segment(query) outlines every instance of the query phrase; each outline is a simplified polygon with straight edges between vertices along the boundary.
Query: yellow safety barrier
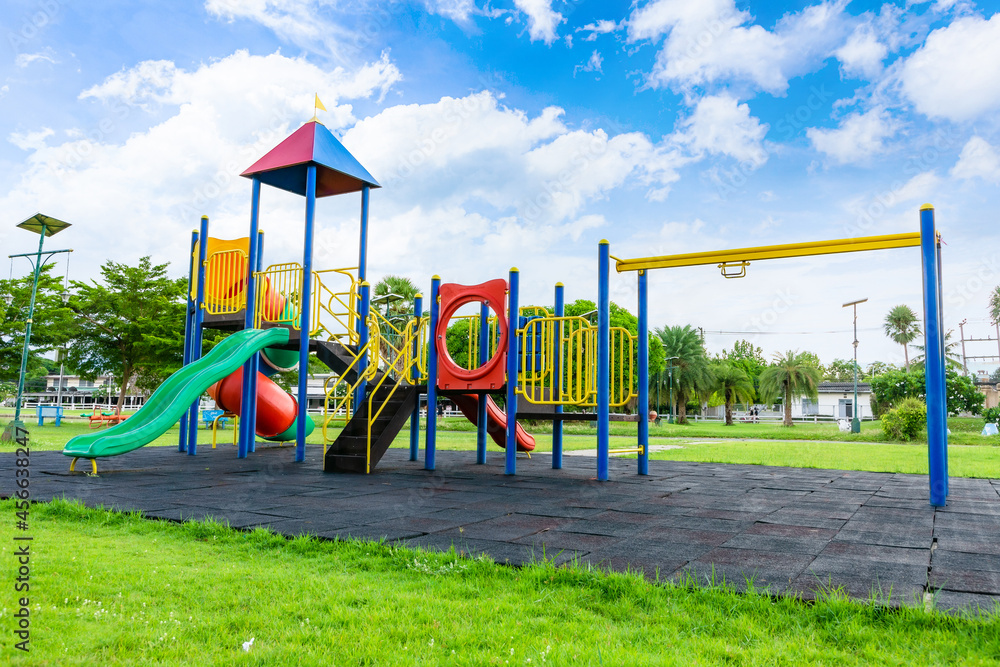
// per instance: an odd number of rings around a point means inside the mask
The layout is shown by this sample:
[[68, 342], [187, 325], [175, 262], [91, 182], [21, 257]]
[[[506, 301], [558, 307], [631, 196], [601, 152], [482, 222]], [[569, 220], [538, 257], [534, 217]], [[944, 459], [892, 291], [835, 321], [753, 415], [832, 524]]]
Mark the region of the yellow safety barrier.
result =
[[[580, 316], [553, 317], [548, 316], [530, 320], [516, 334], [522, 341], [520, 353], [519, 393], [531, 404], [592, 406], [596, 405], [597, 383], [597, 328]], [[636, 395], [633, 386], [635, 338], [626, 328], [612, 327], [610, 333], [610, 357], [611, 369], [610, 406], [623, 407]]]
[[247, 255], [241, 250], [232, 249], [214, 253], [205, 260], [205, 300], [203, 306], [208, 315], [217, 315], [237, 313], [244, 309], [246, 302], [247, 264]]
[[[346, 345], [353, 345], [359, 342], [356, 326], [356, 311], [358, 283], [353, 273], [353, 268], [312, 271], [310, 307], [310, 337], [338, 341]], [[300, 294], [302, 267], [297, 263], [275, 264], [256, 274], [256, 293], [255, 324], [259, 329], [263, 323], [284, 325], [297, 330], [300, 326], [301, 299]], [[341, 284], [346, 284], [346, 288], [337, 292], [329, 285], [336, 281]]]

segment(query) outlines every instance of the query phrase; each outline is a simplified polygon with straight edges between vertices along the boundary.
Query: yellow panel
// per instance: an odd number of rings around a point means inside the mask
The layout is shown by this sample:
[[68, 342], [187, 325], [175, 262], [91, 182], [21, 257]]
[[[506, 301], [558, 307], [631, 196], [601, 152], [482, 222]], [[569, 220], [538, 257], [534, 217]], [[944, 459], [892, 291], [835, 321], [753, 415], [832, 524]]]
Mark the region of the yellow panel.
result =
[[617, 261], [616, 268], [619, 273], [628, 271], [713, 264], [748, 262], [775, 259], [919, 246], [920, 242], [920, 232], [877, 236], [747, 248], [621, 260]]
[[[249, 256], [249, 247], [250, 241], [249, 237], [245, 237], [237, 239], [228, 240], [209, 237], [206, 249], [206, 262], [210, 259], [213, 254], [231, 250], [235, 250], [243, 252], [245, 256]], [[191, 281], [191, 300], [196, 299], [197, 281], [198, 270], [197, 269], [197, 263], [199, 255], [200, 242], [196, 242], [194, 248], [191, 259], [190, 271]]]

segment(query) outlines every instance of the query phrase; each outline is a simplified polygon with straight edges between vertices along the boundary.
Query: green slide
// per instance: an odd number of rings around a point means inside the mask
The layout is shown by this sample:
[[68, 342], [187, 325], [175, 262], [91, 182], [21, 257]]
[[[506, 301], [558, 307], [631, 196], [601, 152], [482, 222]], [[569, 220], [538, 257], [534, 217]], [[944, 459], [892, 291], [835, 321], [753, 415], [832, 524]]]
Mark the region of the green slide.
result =
[[90, 459], [122, 454], [139, 448], [151, 442], [177, 423], [188, 409], [211, 385], [232, 373], [254, 354], [265, 347], [287, 343], [290, 333], [284, 328], [248, 329], [233, 334], [218, 344], [204, 357], [172, 374], [150, 397], [139, 411], [125, 421], [106, 430], [74, 437], [68, 442], [63, 451], [63, 455]]

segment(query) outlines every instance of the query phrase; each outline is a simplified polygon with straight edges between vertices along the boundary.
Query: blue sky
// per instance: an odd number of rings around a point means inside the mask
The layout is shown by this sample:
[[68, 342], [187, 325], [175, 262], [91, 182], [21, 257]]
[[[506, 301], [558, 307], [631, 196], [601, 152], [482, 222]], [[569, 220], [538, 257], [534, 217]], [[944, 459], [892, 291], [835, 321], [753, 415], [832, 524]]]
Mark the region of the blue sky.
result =
[[[450, 282], [475, 283], [521, 269], [523, 301], [550, 304], [553, 283], [563, 281], [568, 299], [595, 298], [597, 241], [608, 238], [614, 255], [628, 257], [915, 231], [921, 203], [934, 203], [944, 240], [945, 318], [949, 329], [966, 319], [966, 336], [995, 335], [986, 314], [989, 291], [1000, 282], [998, 218], [1000, 175], [1000, 2], [760, 2], [652, 0], [634, 3], [543, 0], [424, 0], [385, 2], [306, 0], [69, 3], [58, 0], [12, 0], [0, 6], [0, 206], [11, 222], [0, 229], [0, 242], [10, 253], [30, 250], [34, 241], [12, 224], [40, 209], [75, 224], [56, 240], [73, 248], [72, 278], [91, 278], [106, 259], [131, 263], [146, 253], [184, 274], [189, 233], [202, 213], [211, 216], [214, 236], [234, 237], [246, 234], [250, 184], [237, 174], [310, 117], [314, 91], [329, 108], [319, 117], [385, 187], [373, 193], [369, 265], [372, 278], [398, 272], [427, 287], [433, 273]], [[723, 280], [713, 266], [652, 273], [651, 323], [700, 325], [713, 353], [745, 337], [771, 352], [810, 349], [826, 361], [851, 355], [850, 314], [840, 304], [868, 296], [859, 313], [859, 360], [902, 362], [902, 352], [878, 328], [891, 306], [905, 302], [922, 315], [918, 251], [897, 251], [757, 263], [743, 280]], [[316, 264], [333, 269], [356, 262], [358, 198], [349, 195], [320, 202]], [[268, 262], [293, 261], [301, 254], [302, 201], [267, 189], [262, 203]], [[634, 274], [613, 280], [613, 300], [634, 309]], [[968, 355], [997, 354], [991, 343], [969, 343]]]

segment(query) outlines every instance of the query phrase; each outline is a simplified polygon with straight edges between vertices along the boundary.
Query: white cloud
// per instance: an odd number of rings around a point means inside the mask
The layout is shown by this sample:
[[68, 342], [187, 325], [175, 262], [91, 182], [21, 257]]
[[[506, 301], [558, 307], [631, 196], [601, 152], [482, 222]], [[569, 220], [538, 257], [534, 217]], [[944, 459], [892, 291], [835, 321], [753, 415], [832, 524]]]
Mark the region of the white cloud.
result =
[[894, 191], [895, 199], [895, 203], [903, 203], [915, 201], [926, 201], [934, 198], [934, 191], [941, 182], [941, 178], [932, 170], [929, 170], [916, 175], [900, 187]]
[[964, 146], [957, 162], [951, 171], [951, 175], [957, 178], [966, 179], [980, 178], [993, 184], [1000, 185], [1000, 151], [978, 136], [974, 136]]
[[344, 144], [357, 155], [365, 155], [365, 163], [399, 202], [431, 201], [436, 206], [452, 206], [470, 210], [475, 208], [495, 218], [515, 214], [532, 225], [542, 226], [560, 223], [581, 213], [588, 202], [603, 198], [615, 188], [632, 185], [648, 188], [647, 197], [662, 197], [677, 178], [676, 168], [685, 162], [677, 151], [653, 143], [641, 133], [625, 133], [611, 136], [601, 129], [589, 131], [568, 129], [562, 121], [563, 110], [551, 106], [532, 119], [520, 110], [504, 107], [490, 92], [481, 92], [461, 98], [446, 97], [433, 104], [394, 106], [360, 122], [344, 135]]
[[885, 110], [880, 108], [874, 108], [863, 114], [853, 112], [843, 120], [839, 127], [835, 129], [807, 128], [806, 133], [816, 150], [825, 153], [841, 164], [862, 161], [885, 149], [884, 141], [894, 135], [897, 129], [897, 124]]
[[36, 62], [47, 62], [51, 64], [57, 64], [57, 62], [49, 49], [44, 52], [30, 54], [24, 53], [18, 55], [15, 59], [15, 65], [19, 68], [26, 68]]
[[528, 30], [531, 41], [542, 41], [550, 46], [556, 39], [559, 25], [565, 21], [563, 15], [552, 9], [552, 0], [513, 0], [517, 9], [528, 16]]
[[603, 58], [597, 50], [594, 50], [586, 63], [574, 67], [574, 77], [579, 71], [602, 73]]
[[746, 83], [773, 94], [782, 94], [787, 88], [789, 78], [808, 71], [820, 63], [841, 43], [848, 30], [848, 17], [844, 14], [845, 0], [831, 0], [782, 17], [771, 32], [758, 25], [746, 25], [753, 19], [748, 12], [737, 10], [733, 0], [706, 0], [702, 2], [683, 0], [654, 0], [632, 12], [628, 20], [628, 38], [630, 42], [666, 37], [649, 78], [650, 86], [675, 86], [685, 90], [719, 81], [733, 81]]
[[[27, 215], [39, 208], [74, 223], [74, 229], [92, 231], [78, 236], [74, 246], [81, 266], [98, 266], [111, 256], [119, 261], [150, 253], [160, 262], [184, 257], [189, 231], [201, 214], [211, 214], [215, 235], [244, 234], [250, 182], [237, 175], [312, 115], [313, 91], [319, 91], [329, 111], [320, 115], [334, 129], [355, 122], [348, 100], [378, 96], [399, 74], [386, 59], [351, 71], [322, 69], [305, 61], [280, 55], [252, 56], [243, 51], [188, 71], [168, 61], [146, 62], [113, 75], [80, 95], [106, 113], [91, 126], [58, 129], [56, 136], [66, 135], [70, 139], [52, 143], [50, 130], [11, 136], [10, 140], [30, 152], [18, 178], [0, 196], [0, 207]], [[262, 205], [279, 220], [300, 218], [301, 201], [271, 190]], [[143, 125], [142, 104], [150, 107], [162, 121], [119, 139], [126, 118], [130, 128]], [[269, 236], [268, 246], [277, 256], [302, 242], [279, 233]], [[110, 221], [122, 221], [132, 232], [114, 239], [113, 249], [106, 242]]]
[[45, 146], [45, 139], [55, 134], [51, 128], [45, 127], [38, 131], [21, 133], [15, 132], [10, 134], [8, 139], [12, 144], [21, 149], [27, 151], [32, 151], [39, 150]]
[[423, 3], [429, 12], [443, 16], [457, 23], [462, 24], [467, 23], [472, 15], [478, 12], [474, 0], [423, 0]]
[[850, 36], [844, 45], [835, 51], [835, 55], [842, 62], [842, 70], [845, 75], [873, 79], [882, 71], [882, 63], [888, 52], [888, 47], [880, 41], [870, 22], [859, 25]]
[[762, 145], [769, 126], [750, 114], [748, 104], [740, 104], [737, 99], [727, 94], [721, 94], [700, 99], [691, 115], [679, 123], [679, 129], [672, 138], [678, 143], [687, 146], [695, 155], [707, 153], [730, 156], [742, 162], [748, 162], [757, 168], [767, 162], [767, 154]]
[[899, 75], [903, 93], [915, 106], [918, 111], [928, 116], [945, 118], [954, 121], [970, 120], [1000, 109], [1000, 14], [995, 14], [989, 21], [977, 16], [968, 16], [956, 20], [946, 27], [933, 31], [922, 47], [905, 60]]
[[576, 29], [576, 32], [583, 32], [588, 33], [584, 41], [595, 41], [598, 35], [611, 33], [617, 31], [619, 26], [614, 20], [604, 20], [599, 20], [594, 23], [587, 24], [582, 27]]

